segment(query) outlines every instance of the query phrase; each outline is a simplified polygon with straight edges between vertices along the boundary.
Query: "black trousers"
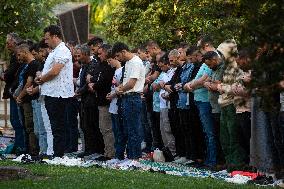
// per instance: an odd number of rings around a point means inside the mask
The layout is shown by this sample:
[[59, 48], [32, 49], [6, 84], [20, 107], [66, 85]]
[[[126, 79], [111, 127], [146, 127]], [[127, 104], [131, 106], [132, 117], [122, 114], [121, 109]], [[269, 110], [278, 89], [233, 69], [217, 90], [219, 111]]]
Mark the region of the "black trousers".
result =
[[85, 146], [85, 152], [90, 154], [97, 153], [104, 154], [104, 144], [103, 137], [100, 131], [99, 126], [99, 114], [98, 107], [96, 106], [84, 106], [85, 103], [82, 100], [81, 111], [82, 121], [81, 128], [84, 134]]
[[179, 112], [177, 108], [173, 108], [168, 110], [168, 115], [171, 129], [172, 133], [175, 138], [176, 151], [176, 155], [181, 156], [183, 154], [184, 154], [182, 149], [182, 145], [183, 143], [180, 136], [180, 132], [178, 132], [179, 125], [180, 123]]
[[68, 98], [61, 98], [45, 96], [45, 105], [49, 118], [51, 126], [53, 137], [53, 144], [54, 156], [58, 157], [62, 157], [64, 155], [65, 143], [65, 126], [64, 122], [66, 106], [69, 100]]
[[180, 123], [178, 129], [178, 131], [181, 143], [178, 145], [182, 145], [178, 148], [182, 149], [180, 156], [186, 157], [188, 159], [194, 160], [199, 159], [203, 159], [204, 155], [204, 138], [202, 130], [198, 112], [196, 106], [192, 105], [188, 110], [184, 109], [180, 109], [179, 111], [180, 119]]
[[216, 138], [217, 154], [217, 160], [218, 164], [223, 164], [225, 163], [225, 159], [221, 144], [220, 139], [220, 113], [213, 113], [214, 122], [214, 126], [216, 134]]
[[249, 112], [245, 112], [241, 113], [237, 113], [236, 115], [237, 123], [239, 125], [240, 129], [240, 135], [241, 139], [240, 143], [244, 150], [245, 150], [246, 154], [245, 153], [246, 159], [245, 158], [246, 163], [249, 163], [250, 147], [251, 127], [251, 113]]
[[65, 115], [65, 152], [68, 153], [74, 152], [78, 151], [78, 132], [79, 134], [78, 127], [78, 122], [77, 118], [79, 110], [79, 103], [77, 99], [75, 98], [70, 98], [70, 99], [66, 106]]
[[151, 127], [153, 139], [153, 147], [156, 148], [162, 149], [164, 145], [163, 144], [160, 128], [160, 112], [153, 112], [155, 111], [151, 112]]

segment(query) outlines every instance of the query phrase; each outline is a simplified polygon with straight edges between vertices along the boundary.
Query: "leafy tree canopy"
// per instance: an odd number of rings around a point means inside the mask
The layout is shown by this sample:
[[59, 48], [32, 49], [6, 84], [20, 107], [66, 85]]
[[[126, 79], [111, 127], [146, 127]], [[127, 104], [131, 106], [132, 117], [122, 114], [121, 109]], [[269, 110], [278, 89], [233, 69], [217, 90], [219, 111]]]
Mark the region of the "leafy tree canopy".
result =
[[54, 22], [54, 17], [50, 9], [57, 3], [61, 1], [57, 0], [48, 0], [50, 1], [42, 0], [5, 0], [0, 2], [0, 7], [2, 7], [0, 11], [0, 50], [3, 51], [7, 34], [11, 32], [17, 32], [21, 37], [36, 40], [42, 37], [42, 29], [49, 24]]

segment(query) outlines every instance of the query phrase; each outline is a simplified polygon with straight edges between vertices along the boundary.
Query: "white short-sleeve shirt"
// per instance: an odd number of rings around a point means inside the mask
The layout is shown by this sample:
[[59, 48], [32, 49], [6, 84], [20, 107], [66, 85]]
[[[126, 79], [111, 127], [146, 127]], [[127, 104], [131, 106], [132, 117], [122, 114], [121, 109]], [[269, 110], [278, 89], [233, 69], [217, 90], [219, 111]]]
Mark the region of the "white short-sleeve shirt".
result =
[[66, 98], [73, 97], [74, 95], [73, 73], [73, 69], [72, 56], [70, 51], [66, 46], [64, 42], [61, 42], [57, 47], [50, 52], [45, 62], [42, 74], [43, 75], [50, 71], [54, 64], [57, 63], [64, 64], [64, 66], [56, 77], [51, 80], [46, 82], [41, 85], [41, 95], [43, 95], [53, 97], [58, 97]]
[[125, 93], [134, 92], [139, 92], [137, 93], [143, 92], [144, 85], [145, 81], [145, 68], [142, 61], [139, 57], [135, 55], [131, 60], [127, 61], [125, 65], [125, 69], [123, 81], [123, 85], [125, 85], [130, 79], [130, 78], [134, 79], [133, 78], [137, 79], [135, 86], [130, 90], [125, 92]]
[[[168, 92], [163, 89], [162, 88], [159, 95], [160, 101], [160, 108], [162, 109], [169, 108], [170, 106], [170, 102], [164, 99], [162, 96], [163, 93], [168, 94]], [[176, 70], [176, 68], [172, 68], [168, 70], [161, 80], [162, 81], [166, 83], [169, 81], [170, 81], [174, 74]]]
[[[114, 74], [112, 82], [111, 93], [112, 94], [116, 93], [115, 92], [115, 88], [118, 86], [119, 86], [122, 75], [122, 67], [118, 69], [117, 69]], [[110, 104], [109, 108], [109, 112], [113, 114], [117, 114], [118, 109], [117, 102], [117, 98], [113, 98]]]

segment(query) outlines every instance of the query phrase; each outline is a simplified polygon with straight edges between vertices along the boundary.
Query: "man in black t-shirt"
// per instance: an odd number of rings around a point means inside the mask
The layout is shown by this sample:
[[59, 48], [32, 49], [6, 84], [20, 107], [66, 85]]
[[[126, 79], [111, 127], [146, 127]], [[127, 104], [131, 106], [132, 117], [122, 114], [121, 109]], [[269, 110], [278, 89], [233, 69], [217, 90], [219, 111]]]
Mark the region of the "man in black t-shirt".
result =
[[31, 86], [32, 86], [34, 79], [36, 76], [36, 72], [38, 68], [39, 64], [35, 59], [31, 52], [30, 53], [29, 46], [26, 44], [22, 44], [16, 48], [16, 52], [18, 60], [22, 61], [26, 64], [22, 70], [19, 76], [19, 82], [18, 80], [19, 85], [22, 85], [23, 87], [16, 99], [16, 102], [22, 106], [24, 113], [24, 125], [26, 130], [28, 143], [28, 153], [34, 156], [38, 155], [39, 149], [38, 144], [38, 140], [35, 135], [34, 131], [33, 114], [32, 104], [31, 102], [33, 98], [33, 96], [28, 95], [28, 94], [26, 89]]
[[110, 101], [106, 99], [107, 94], [110, 92], [114, 73], [115, 70], [108, 64], [107, 59], [107, 54], [111, 49], [111, 45], [103, 44], [98, 50], [98, 56], [101, 62], [95, 65], [93, 76], [90, 81], [92, 81], [88, 85], [90, 91], [94, 93], [95, 100], [97, 101], [99, 113], [99, 127], [101, 132], [103, 136], [105, 148], [105, 158], [101, 157], [100, 160], [106, 160], [111, 159], [115, 156], [114, 143], [114, 138], [111, 125], [111, 116], [109, 112], [109, 107]]
[[[34, 131], [36, 136], [37, 136], [39, 143], [40, 153], [41, 157], [47, 157], [44, 155], [52, 155], [53, 153], [53, 147], [52, 142], [53, 138], [50, 127], [49, 118], [47, 114], [45, 109], [43, 97], [40, 97], [39, 86], [34, 82], [33, 81], [33, 85], [27, 88], [27, 93], [31, 96], [33, 100], [31, 101], [33, 110], [33, 115]], [[31, 52], [38, 63], [37, 71], [40, 72], [42, 71], [44, 66], [45, 60], [47, 58], [48, 54], [49, 47], [48, 46], [43, 39], [40, 42], [32, 46], [30, 49]]]
[[21, 122], [19, 117], [17, 104], [13, 97], [11, 93], [11, 88], [13, 84], [16, 80], [16, 76], [19, 69], [21, 65], [17, 60], [15, 53], [15, 47], [16, 47], [18, 43], [22, 41], [16, 33], [11, 33], [7, 35], [6, 43], [6, 47], [10, 54], [10, 60], [8, 68], [1, 75], [1, 80], [5, 81], [5, 86], [3, 94], [3, 99], [10, 99], [10, 121], [12, 126], [15, 131], [15, 141], [14, 145], [15, 153], [19, 154], [25, 151], [25, 134], [24, 127]]

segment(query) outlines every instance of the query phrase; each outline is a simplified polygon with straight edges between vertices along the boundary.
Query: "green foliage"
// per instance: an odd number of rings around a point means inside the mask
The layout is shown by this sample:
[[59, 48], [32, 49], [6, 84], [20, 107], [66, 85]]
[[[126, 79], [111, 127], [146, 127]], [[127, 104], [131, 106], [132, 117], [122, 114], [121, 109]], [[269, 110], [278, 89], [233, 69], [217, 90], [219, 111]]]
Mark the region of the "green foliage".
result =
[[1, 6], [0, 15], [1, 19], [0, 20], [0, 49], [2, 53], [5, 43], [6, 35], [11, 32], [17, 32], [21, 37], [36, 40], [40, 39], [42, 36], [42, 29], [49, 24], [53, 23], [55, 20], [53, 15], [51, 9], [54, 5], [54, 4], [60, 2], [57, 0], [52, 0], [48, 1], [44, 0], [7, 0], [3, 1], [0, 1], [0, 8]]
[[198, 36], [205, 33], [209, 33], [214, 36], [216, 43], [219, 43], [226, 38], [232, 37], [239, 41], [240, 32], [239, 28], [244, 23], [244, 18], [240, 15], [241, 11], [239, 1], [226, 1], [218, 0], [214, 1], [204, 0], [178, 0], [174, 1], [160, 0], [153, 1], [145, 0], [140, 0], [136, 1], [132, 0], [126, 0], [121, 5], [116, 8], [111, 17], [107, 23], [107, 35], [110, 39], [115, 40], [123, 37], [128, 39], [128, 43], [132, 45], [137, 45], [151, 39], [158, 41], [164, 48], [170, 48], [180, 41], [185, 41], [195, 44]]
[[258, 50], [258, 57], [253, 62], [252, 68], [254, 72], [254, 76], [252, 84], [252, 88], [257, 88], [259, 91], [258, 96], [261, 96], [263, 100], [262, 107], [267, 110], [274, 110], [278, 108], [279, 102], [275, 96], [279, 96], [279, 92], [284, 89], [279, 89], [278, 82], [284, 79], [284, 15], [284, 5], [282, 0], [262, 0], [252, 3], [248, 0], [242, 0], [242, 3], [246, 10], [244, 13], [246, 18], [246, 22], [243, 28], [241, 39], [247, 39], [247, 41], [243, 41], [243, 43], [250, 47]]
[[110, 15], [115, 8], [115, 7], [119, 5], [123, 0], [88, 0], [88, 1], [90, 5], [90, 29], [91, 31], [90, 32], [100, 36], [105, 37], [105, 33], [106, 29], [105, 24], [108, 20]]

